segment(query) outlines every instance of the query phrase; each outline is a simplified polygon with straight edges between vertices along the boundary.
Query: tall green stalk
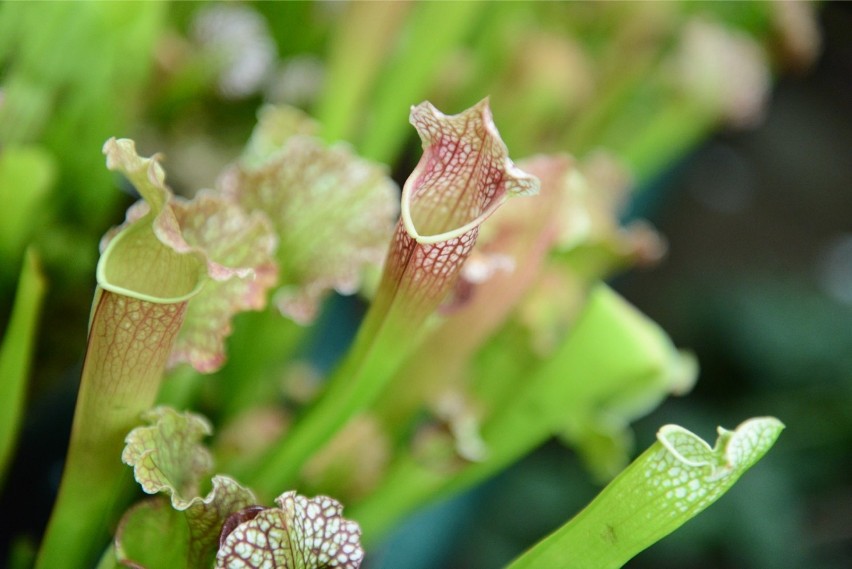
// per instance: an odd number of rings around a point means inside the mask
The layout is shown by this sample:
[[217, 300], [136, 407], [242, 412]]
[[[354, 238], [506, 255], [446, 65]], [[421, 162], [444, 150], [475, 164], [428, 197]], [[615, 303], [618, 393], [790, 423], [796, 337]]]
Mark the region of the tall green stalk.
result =
[[657, 441], [616, 478], [582, 511], [570, 521], [511, 564], [508, 569], [543, 569], [557, 567], [568, 569], [618, 569], [639, 553], [678, 528], [718, 499], [771, 448], [785, 426], [772, 416], [747, 420], [731, 432], [720, 427], [718, 440], [713, 448], [691, 432], [676, 425], [665, 425], [657, 434]]
[[46, 282], [40, 270], [37, 256], [31, 248], [26, 253], [11, 318], [0, 345], [0, 485], [2, 485], [8, 461], [12, 455], [25, 405], [26, 386], [35, 343], [36, 330], [42, 301], [46, 290]]
[[118, 497], [131, 480], [120, 459], [124, 438], [140, 419], [140, 415], [154, 403], [169, 358], [186, 313], [188, 300], [199, 292], [206, 279], [206, 262], [199, 252], [180, 253], [162, 242], [157, 234], [173, 214], [168, 205], [169, 193], [164, 184], [164, 174], [155, 159], [139, 159], [131, 142], [110, 140], [104, 147], [109, 168], [123, 171], [147, 200], [148, 211], [126, 227], [111, 240], [100, 259], [97, 270], [98, 287], [93, 300], [86, 351], [68, 453], [59, 492], [35, 567], [42, 569], [61, 567], [71, 569], [91, 567], [106, 543], [108, 526], [115, 519]]
[[165, 366], [186, 311], [186, 300], [179, 298], [172, 302], [153, 302], [118, 294], [99, 288], [95, 296], [91, 326], [72, 432], [60, 490], [38, 559], [37, 568], [87, 568], [106, 543], [107, 531], [116, 514], [117, 498], [131, 479], [120, 460], [124, 437], [138, 423], [140, 415], [154, 403]]

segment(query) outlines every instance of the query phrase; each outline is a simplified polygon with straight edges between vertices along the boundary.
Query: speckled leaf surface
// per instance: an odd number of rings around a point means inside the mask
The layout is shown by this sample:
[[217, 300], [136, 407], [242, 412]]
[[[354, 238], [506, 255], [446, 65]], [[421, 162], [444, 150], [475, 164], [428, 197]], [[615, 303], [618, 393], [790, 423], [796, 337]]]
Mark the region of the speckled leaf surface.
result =
[[287, 492], [276, 499], [278, 507], [264, 510], [252, 519], [237, 526], [224, 540], [217, 555], [216, 569], [321, 569], [328, 568], [357, 569], [361, 564], [363, 553], [360, 543], [360, 529], [357, 524], [342, 517], [342, 506], [336, 501], [323, 495], [310, 499], [292, 492]]
[[783, 424], [772, 416], [747, 420], [732, 431], [719, 428], [719, 438], [712, 448], [698, 436], [679, 426], [668, 424], [659, 430], [656, 442], [605, 488], [593, 502], [572, 520], [512, 564], [510, 569], [562, 567], [574, 569], [604, 569], [620, 567], [638, 553], [672, 532], [702, 511], [728, 491], [741, 476], [767, 453], [783, 429]]
[[658, 441], [630, 467], [630, 475], [636, 477], [630, 485], [622, 483], [613, 488], [612, 500], [634, 505], [629, 518], [635, 540], [664, 528], [668, 533], [704, 509], [731, 488], [743, 473], [754, 465], [772, 446], [783, 428], [782, 424], [775, 418], [756, 418], [745, 422], [732, 431], [720, 427], [718, 440], [713, 448], [697, 435], [677, 425], [665, 425], [657, 434]]
[[421, 243], [441, 241], [464, 233], [472, 227], [481, 224], [504, 200], [513, 195], [531, 195], [538, 192], [540, 184], [538, 179], [517, 168], [508, 156], [508, 150], [495, 126], [487, 99], [457, 115], [445, 115], [427, 101], [411, 108], [410, 121], [421, 137], [424, 153], [417, 167], [404, 185], [402, 203], [402, 218], [409, 233]]
[[267, 108], [263, 113], [242, 162], [228, 171], [220, 180], [221, 191], [249, 211], [262, 211], [269, 217], [280, 240], [277, 258], [281, 268], [281, 287], [274, 298], [282, 313], [301, 323], [308, 323], [315, 317], [319, 302], [330, 289], [349, 295], [359, 290], [364, 267], [381, 265], [396, 213], [397, 190], [383, 166], [361, 159], [344, 143], [329, 145], [306, 133], [314, 129], [292, 116], [292, 112]]

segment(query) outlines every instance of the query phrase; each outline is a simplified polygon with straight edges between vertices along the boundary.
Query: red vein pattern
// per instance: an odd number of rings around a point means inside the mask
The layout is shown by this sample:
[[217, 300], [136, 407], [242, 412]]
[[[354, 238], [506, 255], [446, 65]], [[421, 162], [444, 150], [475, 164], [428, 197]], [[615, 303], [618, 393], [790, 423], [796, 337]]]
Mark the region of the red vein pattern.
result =
[[478, 235], [479, 226], [510, 196], [535, 194], [539, 188], [538, 179], [518, 169], [508, 157], [508, 151], [496, 128], [486, 99], [460, 114], [451, 116], [444, 115], [427, 102], [412, 108], [410, 120], [421, 136], [425, 153], [405, 185], [402, 198], [402, 217], [396, 229], [387, 264], [387, 276], [418, 305], [433, 308], [446, 294], [456, 280], [459, 270], [471, 251]]
[[259, 513], [251, 519], [239, 525], [225, 537], [217, 556], [216, 569], [323, 569], [328, 568], [359, 569], [364, 553], [360, 545], [360, 527], [354, 522], [342, 518], [342, 504], [324, 495], [309, 499], [292, 491], [281, 495], [275, 500], [280, 508], [269, 508]]

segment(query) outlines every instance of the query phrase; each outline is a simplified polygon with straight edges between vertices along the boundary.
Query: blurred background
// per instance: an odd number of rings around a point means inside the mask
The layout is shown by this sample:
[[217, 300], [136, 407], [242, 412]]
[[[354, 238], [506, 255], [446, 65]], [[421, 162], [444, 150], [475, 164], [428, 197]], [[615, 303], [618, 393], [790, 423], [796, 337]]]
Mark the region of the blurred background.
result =
[[[264, 101], [302, 106], [321, 121], [327, 140], [348, 139], [363, 156], [390, 164], [400, 186], [420, 155], [407, 120], [408, 106], [427, 98], [453, 114], [489, 94], [497, 123], [514, 159], [544, 151], [566, 151], [582, 157], [601, 147], [617, 155], [633, 174], [636, 188], [624, 209], [624, 220], [647, 219], [667, 238], [669, 252], [660, 264], [622, 274], [611, 281], [616, 289], [664, 328], [678, 346], [694, 350], [702, 367], [699, 382], [688, 396], [671, 399], [635, 425], [637, 450], [650, 445], [659, 426], [676, 422], [711, 440], [716, 424], [731, 428], [749, 416], [776, 415], [788, 426], [774, 450], [715, 506], [628, 564], [636, 568], [842, 568], [852, 566], [852, 149], [852, 12], [848, 4], [732, 3], [647, 4], [399, 3], [289, 3], [135, 3], [0, 5], [0, 324], [5, 328], [24, 247], [35, 242], [49, 280], [20, 445], [0, 496], [0, 567], [11, 553], [37, 543], [55, 493], [71, 422], [100, 235], [121, 219], [133, 196], [118, 194], [99, 149], [112, 135], [136, 138], [142, 154], [164, 151], [171, 186], [184, 193], [211, 186], [221, 168], [237, 156]], [[576, 513], [599, 489], [571, 451], [554, 441], [483, 486], [414, 517], [368, 557], [367, 568], [489, 568], [501, 566]]]

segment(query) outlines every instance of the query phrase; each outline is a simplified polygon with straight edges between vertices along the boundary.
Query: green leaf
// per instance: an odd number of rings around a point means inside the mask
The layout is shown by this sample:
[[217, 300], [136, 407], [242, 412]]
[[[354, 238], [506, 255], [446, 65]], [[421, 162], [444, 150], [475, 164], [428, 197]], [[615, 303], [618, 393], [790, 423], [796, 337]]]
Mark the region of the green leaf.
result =
[[37, 256], [33, 250], [29, 250], [25, 257], [25, 261], [21, 272], [14, 306], [10, 321], [0, 346], [0, 484], [2, 484], [7, 464], [13, 451], [24, 408], [27, 381], [35, 344], [36, 329], [43, 297], [46, 289], [46, 282], [40, 270]]
[[241, 523], [226, 536], [217, 555], [216, 569], [258, 569], [263, 568], [286, 569], [323, 569], [327, 568], [358, 569], [365, 555], [360, 545], [360, 529], [358, 524], [342, 517], [342, 507], [340, 503], [323, 495], [310, 499], [290, 491], [275, 499], [279, 507], [264, 510], [248, 521]]
[[[181, 413], [165, 407], [157, 407], [144, 416], [153, 425], [134, 429], [128, 436], [122, 460], [134, 468], [134, 476], [147, 494], [164, 493], [170, 496], [172, 509], [181, 513], [187, 532], [187, 541], [179, 545], [186, 550], [188, 567], [203, 567], [212, 559], [220, 529], [229, 515], [257, 502], [253, 494], [228, 476], [214, 476], [212, 480], [213, 489], [203, 498], [198, 495], [201, 483], [212, 466], [212, 460], [209, 452], [199, 441], [211, 431], [209, 424], [203, 417], [189, 413]], [[155, 508], [148, 508], [138, 511], [132, 510], [125, 515], [125, 521], [135, 527], [142, 526], [138, 531], [156, 531], [157, 524], [143, 518], [151, 517], [172, 519]], [[125, 543], [127, 534], [118, 535], [117, 552], [125, 551], [134, 545]], [[143, 565], [148, 569], [154, 569], [154, 565]]]
[[[595, 435], [594, 428], [608, 419], [618, 425], [618, 435], [625, 433], [630, 421], [646, 413], [672, 392], [679, 392], [692, 386], [694, 369], [684, 365], [684, 359], [660, 328], [603, 284], [592, 290], [571, 331], [551, 356], [543, 360], [524, 360], [525, 365], [517, 366], [498, 357], [487, 367], [478, 370], [471, 385], [474, 399], [481, 410], [481, 434], [487, 451], [483, 461], [459, 464], [449, 472], [438, 464], [420, 460], [410, 448], [399, 455], [376, 490], [353, 510], [367, 541], [376, 539], [402, 516], [429, 501], [456, 492], [497, 473], [544, 442], [555, 433], [570, 433], [572, 444], [585, 443]], [[628, 449], [612, 444], [596, 447], [599, 454], [583, 457], [596, 460], [596, 465], [611, 465]], [[493, 349], [511, 356], [516, 342], [525, 336], [507, 332], [517, 332], [517, 327], [509, 327]], [[492, 378], [505, 366], [513, 371], [497, 383]]]
[[241, 156], [240, 161], [245, 168], [252, 170], [263, 167], [265, 163], [274, 160], [276, 155], [283, 151], [285, 144], [291, 137], [299, 135], [313, 137], [317, 136], [320, 126], [306, 114], [295, 107], [266, 105], [259, 110], [257, 123]]
[[4, 70], [3, 85], [4, 103], [0, 109], [0, 143], [39, 141], [56, 159], [63, 191], [56, 193], [54, 206], [61, 217], [99, 231], [114, 213], [120, 194], [112, 191], [109, 174], [100, 168], [101, 160], [96, 148], [112, 133], [126, 130], [133, 116], [142, 109], [141, 100], [149, 95], [142, 90], [154, 62], [154, 47], [168, 11], [164, 3], [122, 3], [98, 2], [73, 5], [60, 2], [37, 5], [24, 2], [0, 5], [0, 65]]
[[628, 459], [630, 422], [649, 413], [669, 394], [683, 394], [690, 390], [697, 376], [697, 365], [690, 355], [678, 351], [662, 329], [606, 286], [600, 285], [591, 291], [584, 313], [559, 350], [544, 363], [534, 383], [528, 387], [527, 396], [539, 419], [550, 423], [550, 431], [559, 433], [576, 447], [599, 478], [607, 479], [623, 468]]
[[382, 66], [386, 59], [394, 53], [393, 44], [403, 32], [401, 24], [414, 5], [406, 2], [378, 3], [369, 2], [355, 2], [346, 5], [344, 15], [337, 20], [336, 28], [332, 34], [327, 59], [327, 69], [323, 88], [316, 106], [316, 115], [322, 125], [324, 139], [328, 141], [352, 140], [353, 131], [363, 118], [370, 92], [379, 78]]
[[750, 468], [768, 452], [783, 429], [783, 424], [775, 418], [765, 417], [747, 420], [733, 431], [719, 428], [719, 436], [713, 448], [693, 433], [677, 425], [666, 425], [659, 430], [656, 442], [603, 490], [594, 501], [567, 524], [552, 534], [510, 565], [510, 569], [530, 569], [560, 567], [568, 569], [614, 569], [620, 567], [637, 554], [672, 532], [702, 511], [729, 490], [742, 474]]
[[172, 194], [165, 182], [165, 174], [159, 162], [159, 157], [143, 158], [136, 153], [135, 144], [132, 140], [112, 138], [105, 143], [103, 150], [107, 158], [107, 169], [123, 173], [144, 199], [129, 209], [126, 224], [108, 233], [104, 240], [105, 246], [97, 267], [98, 284], [104, 289], [118, 294], [152, 302], [178, 302], [187, 300], [196, 294], [206, 281], [206, 260], [204, 254], [188, 245], [182, 237], [179, 223], [169, 204]]

